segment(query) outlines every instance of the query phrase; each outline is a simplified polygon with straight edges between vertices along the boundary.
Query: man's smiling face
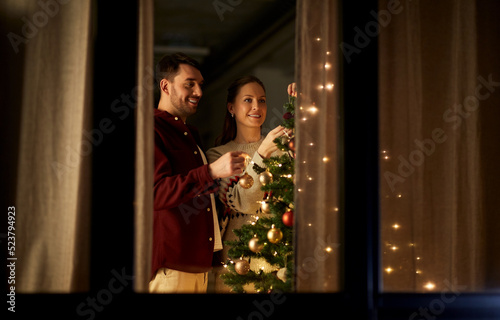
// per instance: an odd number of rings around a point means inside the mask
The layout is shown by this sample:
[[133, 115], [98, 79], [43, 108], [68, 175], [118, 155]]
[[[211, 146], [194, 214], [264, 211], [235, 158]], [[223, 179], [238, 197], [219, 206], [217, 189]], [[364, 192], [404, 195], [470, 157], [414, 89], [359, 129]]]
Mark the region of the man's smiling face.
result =
[[201, 99], [202, 93], [203, 78], [200, 71], [194, 67], [187, 64], [180, 64], [178, 73], [174, 78], [172, 82], [168, 81], [168, 92], [171, 104], [175, 111], [174, 113], [185, 121], [187, 117], [196, 113], [199, 101]]

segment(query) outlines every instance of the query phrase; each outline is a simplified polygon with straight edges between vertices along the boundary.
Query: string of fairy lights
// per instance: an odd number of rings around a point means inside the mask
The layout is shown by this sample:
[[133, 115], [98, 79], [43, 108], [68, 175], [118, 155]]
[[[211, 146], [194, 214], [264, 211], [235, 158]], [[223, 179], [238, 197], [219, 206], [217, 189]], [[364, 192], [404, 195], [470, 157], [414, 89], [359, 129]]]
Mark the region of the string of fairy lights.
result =
[[[396, 283], [398, 275], [402, 272], [413, 272], [415, 277], [416, 290], [432, 291], [437, 289], [436, 282], [431, 279], [423, 270], [422, 265], [422, 257], [415, 253], [419, 251], [414, 249], [418, 245], [409, 239], [409, 227], [403, 224], [399, 221], [382, 221], [382, 239], [385, 240], [381, 243], [383, 283]], [[301, 126], [307, 126], [309, 122], [314, 123], [314, 118], [322, 116], [321, 108], [319, 108], [313, 100], [307, 105], [300, 105], [297, 120], [299, 120]], [[307, 183], [315, 183], [315, 177], [308, 168], [312, 164], [308, 164], [306, 160], [301, 160], [300, 164], [304, 169], [304, 180], [294, 187], [298, 193], [304, 192]], [[253, 271], [259, 273], [276, 271], [275, 268], [263, 260], [252, 265]], [[316, 89], [321, 91], [332, 92], [336, 86], [333, 82], [325, 81], [316, 85]], [[325, 73], [332, 70], [332, 63], [325, 61], [318, 64], [318, 70]], [[381, 150], [381, 156], [382, 165], [387, 164], [392, 160], [388, 150]], [[310, 141], [306, 141], [302, 143], [303, 147], [317, 148], [317, 142], [314, 136], [309, 136]], [[397, 193], [393, 195], [386, 195], [386, 197], [396, 201], [404, 199], [403, 193]], [[329, 155], [320, 155], [321, 161], [326, 165], [331, 165], [332, 160]], [[250, 215], [248, 223], [254, 225], [259, 218], [257, 215]], [[323, 249], [326, 253], [330, 254], [335, 251], [330, 245], [326, 245]], [[328, 60], [331, 55], [331, 51], [325, 51], [324, 60]], [[235, 264], [239, 261], [229, 260], [224, 265], [225, 269], [229, 263]], [[308, 227], [314, 227], [314, 223], [311, 221], [304, 224]], [[405, 251], [408, 255], [403, 259], [400, 252]], [[339, 207], [334, 207], [331, 209], [334, 213], [339, 211]], [[401, 265], [404, 259], [409, 260], [405, 266]], [[319, 43], [323, 40], [318, 37], [313, 40]], [[278, 269], [278, 278], [284, 277], [284, 273], [280, 274]], [[295, 180], [295, 176], [287, 175], [287, 178], [291, 178]], [[406, 237], [401, 237], [402, 233], [406, 233]], [[263, 210], [266, 202], [262, 201]], [[399, 288], [386, 288], [389, 290]], [[406, 239], [404, 244], [401, 239]], [[264, 241], [263, 246], [268, 245]], [[412, 291], [411, 287], [406, 290]], [[329, 77], [322, 77], [326, 79]]]
[[[437, 289], [436, 281], [432, 280], [431, 275], [423, 271], [422, 265], [423, 257], [418, 254], [417, 245], [411, 238], [410, 227], [402, 224], [391, 217], [384, 217], [384, 212], [382, 212], [382, 230], [381, 234], [382, 240], [382, 260], [383, 280], [384, 286], [388, 284], [386, 290], [391, 291], [433, 291]], [[385, 202], [390, 201], [400, 201], [405, 199], [404, 195], [400, 192], [396, 192], [393, 196], [388, 191], [385, 196]], [[380, 150], [381, 166], [388, 165], [391, 160], [390, 152], [387, 150]], [[415, 274], [412, 282], [408, 283], [401, 282], [402, 272]], [[384, 191], [384, 186], [383, 184], [381, 190]], [[384, 210], [384, 204], [381, 209]]]
[[[406, 284], [398, 283], [398, 287], [406, 286], [407, 291], [432, 291], [438, 289], [436, 282], [432, 279], [432, 275], [424, 272], [423, 259], [409, 231], [410, 227], [402, 224], [400, 221], [396, 221], [393, 215], [387, 221], [383, 220], [381, 236], [384, 240], [387, 239], [396, 238], [396, 240], [386, 241], [382, 243], [381, 251], [383, 255], [382, 260], [383, 282], [389, 282], [390, 278], [396, 278], [400, 275], [402, 271], [407, 272], [414, 273], [414, 282], [415, 288], [411, 288]], [[314, 101], [307, 105], [300, 105], [299, 108], [301, 112], [300, 121], [304, 127], [313, 117], [324, 116], [319, 108]], [[317, 70], [324, 75], [334, 69], [332, 65], [328, 60], [333, 56], [331, 51], [324, 51], [323, 61], [317, 64]], [[332, 92], [336, 85], [331, 81], [326, 80], [316, 85], [316, 88], [321, 91]], [[308, 164], [306, 160], [302, 160], [301, 165], [306, 169], [305, 182], [312, 182], [316, 179], [307, 169]], [[381, 150], [381, 157], [382, 165], [387, 164], [392, 160], [388, 150]], [[406, 199], [402, 193], [390, 194], [390, 200], [399, 201]], [[316, 141], [312, 140], [301, 144], [303, 146], [312, 148], [316, 147]], [[324, 42], [321, 37], [315, 37], [313, 43], [323, 47]], [[328, 164], [331, 160], [328, 155], [320, 156], [324, 164]], [[300, 186], [296, 186], [298, 192], [302, 192], [304, 187]], [[324, 250], [332, 253], [332, 248], [328, 247]], [[405, 257], [400, 256], [402, 251], [405, 251]], [[328, 75], [324, 77], [318, 76], [323, 79], [329, 79]], [[313, 226], [313, 223], [308, 223], [309, 228]], [[338, 212], [338, 206], [332, 210]], [[403, 266], [402, 260], [406, 260], [406, 264]], [[402, 237], [403, 233], [407, 233]]]
[[[422, 266], [423, 257], [417, 254], [416, 245], [412, 239], [407, 239], [408, 241], [404, 244], [394, 241], [386, 241], [381, 249], [383, 253], [382, 262], [382, 266], [384, 281], [388, 281], [389, 277], [396, 277], [402, 270], [401, 262], [402, 258], [400, 254], [402, 247], [407, 245], [406, 249], [410, 249], [409, 256], [404, 258], [411, 260], [408, 264], [409, 268], [404, 272], [414, 272], [416, 278], [415, 283], [417, 291], [421, 290], [430, 291], [437, 289], [436, 282], [432, 280], [431, 275], [424, 273]], [[311, 102], [309, 106], [298, 106], [301, 111], [300, 119], [302, 126], [313, 117], [321, 116], [321, 112], [315, 102]], [[408, 232], [408, 228], [397, 221], [382, 221], [383, 224], [388, 224], [389, 228], [382, 228], [386, 234], [382, 234], [383, 239], [388, 239], [397, 233]], [[325, 61], [318, 65], [318, 71], [325, 72], [332, 71], [332, 64], [327, 60], [331, 55], [331, 51], [325, 51]], [[326, 81], [315, 86], [319, 90], [333, 91], [335, 87], [334, 83]], [[381, 150], [381, 159], [387, 163], [391, 160], [388, 150]], [[404, 199], [403, 193], [397, 193], [392, 196], [396, 201]], [[314, 148], [316, 145], [316, 141], [308, 141], [302, 145]], [[306, 177], [306, 181], [314, 181], [314, 176], [307, 172]], [[322, 157], [322, 161], [326, 164], [330, 162], [330, 158], [326, 155]], [[318, 44], [323, 41], [319, 36], [314, 39]], [[302, 193], [302, 187], [297, 185], [297, 191]], [[331, 252], [333, 248], [327, 247], [324, 251]], [[306, 167], [307, 163], [304, 159], [301, 164]], [[312, 227], [312, 223], [308, 223], [308, 227]], [[338, 211], [338, 206], [332, 210]], [[410, 287], [408, 291], [412, 291]]]

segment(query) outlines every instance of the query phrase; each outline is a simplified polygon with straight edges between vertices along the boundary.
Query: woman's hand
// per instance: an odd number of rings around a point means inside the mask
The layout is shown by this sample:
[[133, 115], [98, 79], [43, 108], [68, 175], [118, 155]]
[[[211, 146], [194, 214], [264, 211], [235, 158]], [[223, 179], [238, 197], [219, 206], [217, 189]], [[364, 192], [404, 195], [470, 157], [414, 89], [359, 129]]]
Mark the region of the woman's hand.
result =
[[284, 127], [280, 126], [279, 126], [269, 132], [259, 147], [257, 151], [262, 158], [270, 158], [272, 153], [279, 149], [277, 148], [276, 144], [273, 141], [277, 138], [282, 136], [286, 133], [289, 134], [290, 129], [285, 129]]
[[287, 90], [288, 95], [295, 97], [297, 97], [297, 87], [295, 82], [294, 82], [290, 84], [289, 83]]

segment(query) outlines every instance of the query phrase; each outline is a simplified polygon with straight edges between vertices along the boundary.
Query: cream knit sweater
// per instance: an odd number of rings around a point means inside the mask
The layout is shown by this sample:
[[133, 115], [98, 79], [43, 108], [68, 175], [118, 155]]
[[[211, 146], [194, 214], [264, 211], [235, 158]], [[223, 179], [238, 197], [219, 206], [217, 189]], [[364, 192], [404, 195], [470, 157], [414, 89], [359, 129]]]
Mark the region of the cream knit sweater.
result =
[[[241, 175], [220, 179], [220, 183], [218, 195], [220, 200], [224, 203], [226, 209], [225, 212], [219, 212], [219, 221], [221, 229], [222, 242], [227, 241], [236, 240], [237, 236], [233, 232], [234, 229], [239, 229], [244, 224], [250, 223], [255, 220], [257, 216], [261, 217], [265, 215], [261, 212], [260, 203], [264, 197], [264, 193], [261, 189], [261, 185], [258, 175], [253, 169], [254, 163], [261, 167], [265, 167], [262, 157], [256, 152], [265, 137], [254, 143], [242, 144], [238, 144], [233, 140], [224, 145], [209, 149], [206, 153], [209, 162], [212, 163], [227, 152], [236, 151], [242, 151], [248, 154], [251, 158], [245, 170], [254, 180], [252, 187], [246, 189], [237, 184]], [[251, 270], [256, 271], [263, 268], [263, 272], [270, 272], [277, 269], [270, 265], [263, 259], [251, 259], [250, 266]], [[213, 270], [217, 274], [215, 288], [216, 292], [229, 292], [230, 288], [224, 285], [219, 276], [225, 270], [221, 267]], [[222, 252], [222, 262], [226, 263], [229, 248], [224, 244]], [[271, 155], [273, 156], [280, 155], [282, 152], [278, 150]], [[255, 292], [250, 288], [245, 288], [247, 292]]]

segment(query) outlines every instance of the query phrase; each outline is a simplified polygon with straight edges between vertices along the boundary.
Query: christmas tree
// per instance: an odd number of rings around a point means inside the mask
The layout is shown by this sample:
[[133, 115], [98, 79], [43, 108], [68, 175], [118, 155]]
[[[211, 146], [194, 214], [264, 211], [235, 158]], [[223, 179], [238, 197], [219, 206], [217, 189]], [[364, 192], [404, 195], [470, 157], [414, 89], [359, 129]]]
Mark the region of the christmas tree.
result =
[[[221, 276], [225, 284], [231, 287], [234, 292], [240, 293], [245, 292], [244, 285], [253, 284], [257, 292], [268, 293], [274, 290], [284, 292], [289, 292], [293, 289], [294, 249], [293, 245], [294, 235], [293, 229], [294, 201], [294, 176], [295, 142], [293, 134], [282, 139], [278, 138], [273, 141], [284, 154], [268, 159], [264, 159], [265, 169], [255, 164], [252, 168], [257, 172], [265, 195], [261, 205], [262, 212], [268, 214], [264, 217], [255, 216], [251, 222], [243, 225], [240, 229], [232, 230], [239, 239], [234, 241], [226, 241], [225, 245], [229, 246], [229, 259], [224, 266], [229, 271]], [[294, 132], [295, 97], [289, 96], [288, 102], [284, 104], [285, 113], [282, 126]], [[252, 259], [265, 262], [270, 268], [263, 267], [258, 270], [251, 270], [249, 263]]]

